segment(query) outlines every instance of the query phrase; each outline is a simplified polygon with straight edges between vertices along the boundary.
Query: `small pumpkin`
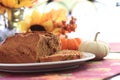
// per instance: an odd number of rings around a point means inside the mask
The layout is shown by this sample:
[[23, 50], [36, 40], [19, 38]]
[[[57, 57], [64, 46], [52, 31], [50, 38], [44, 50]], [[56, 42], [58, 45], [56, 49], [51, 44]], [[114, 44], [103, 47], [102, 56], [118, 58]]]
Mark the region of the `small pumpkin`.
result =
[[110, 49], [108, 44], [105, 42], [101, 41], [97, 41], [97, 37], [100, 32], [97, 32], [95, 36], [94, 41], [85, 41], [80, 45], [78, 50], [84, 52], [89, 52], [95, 54], [95, 56], [96, 56], [94, 60], [100, 60], [104, 58], [109, 52], [109, 48]]
[[61, 48], [62, 50], [66, 49], [71, 50], [78, 50], [80, 43], [81, 45], [82, 40], [79, 38], [74, 38], [62, 37], [61, 40]]

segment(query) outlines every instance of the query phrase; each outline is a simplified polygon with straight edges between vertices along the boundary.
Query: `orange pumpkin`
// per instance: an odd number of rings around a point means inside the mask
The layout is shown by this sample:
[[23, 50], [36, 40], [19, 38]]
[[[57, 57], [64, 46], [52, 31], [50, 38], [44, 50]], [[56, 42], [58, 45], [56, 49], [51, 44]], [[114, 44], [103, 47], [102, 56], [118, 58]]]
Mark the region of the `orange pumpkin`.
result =
[[71, 50], [78, 50], [79, 47], [82, 42], [83, 41], [79, 38], [61, 38], [61, 48], [62, 50], [66, 49]]

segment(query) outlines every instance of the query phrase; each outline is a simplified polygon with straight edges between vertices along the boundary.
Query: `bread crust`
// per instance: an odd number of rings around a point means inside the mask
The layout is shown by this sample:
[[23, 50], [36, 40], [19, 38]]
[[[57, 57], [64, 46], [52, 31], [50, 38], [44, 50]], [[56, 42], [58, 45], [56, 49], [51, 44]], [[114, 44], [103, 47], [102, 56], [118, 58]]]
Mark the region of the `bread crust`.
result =
[[52, 54], [60, 50], [61, 48], [59, 38], [51, 33], [43, 32], [30, 32], [26, 33], [18, 33], [13, 36], [8, 37], [5, 41], [1, 43], [0, 48], [0, 63], [32, 63], [37, 62], [39, 61], [39, 57], [43, 56], [47, 56]]

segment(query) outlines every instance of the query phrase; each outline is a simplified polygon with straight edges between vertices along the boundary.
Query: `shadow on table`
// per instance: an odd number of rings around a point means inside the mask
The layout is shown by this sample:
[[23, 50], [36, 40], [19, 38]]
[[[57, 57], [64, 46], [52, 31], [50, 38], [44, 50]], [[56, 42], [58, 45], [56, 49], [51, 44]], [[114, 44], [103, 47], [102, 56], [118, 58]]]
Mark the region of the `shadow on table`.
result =
[[66, 69], [68, 68], [61, 70], [52, 71], [38, 72], [0, 72], [0, 75], [7, 77], [13, 77], [11, 78], [16, 77], [31, 77], [40, 76], [38, 77], [42, 76], [50, 74], [49, 75], [59, 74], [57, 75], [61, 74], [65, 74], [76, 73], [77, 72], [86, 70], [86, 69], [89, 67], [85, 65], [87, 64], [83, 63], [79, 65], [71, 68]]

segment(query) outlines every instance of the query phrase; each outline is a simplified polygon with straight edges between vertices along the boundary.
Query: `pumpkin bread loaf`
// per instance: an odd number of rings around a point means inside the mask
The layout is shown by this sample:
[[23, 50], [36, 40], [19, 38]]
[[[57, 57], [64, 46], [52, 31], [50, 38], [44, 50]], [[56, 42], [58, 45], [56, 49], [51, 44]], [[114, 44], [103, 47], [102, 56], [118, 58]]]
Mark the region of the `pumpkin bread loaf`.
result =
[[68, 60], [79, 59], [83, 57], [81, 56], [83, 56], [81, 52], [76, 50], [63, 50], [56, 52], [56, 53], [49, 56], [40, 57], [40, 62], [48, 62], [59, 61], [63, 61]]
[[18, 33], [13, 36], [9, 37], [3, 42], [0, 45], [0, 63], [28, 63], [37, 62], [39, 61], [39, 57], [47, 56], [51, 55], [56, 52], [60, 50], [60, 46], [61, 46], [59, 38], [51, 33], [43, 32], [31, 32], [27, 33]]

